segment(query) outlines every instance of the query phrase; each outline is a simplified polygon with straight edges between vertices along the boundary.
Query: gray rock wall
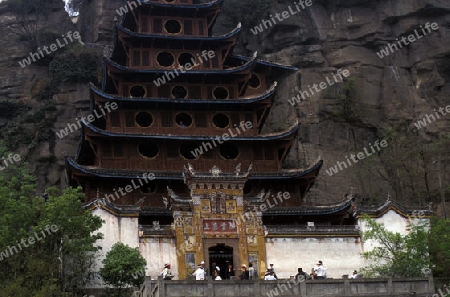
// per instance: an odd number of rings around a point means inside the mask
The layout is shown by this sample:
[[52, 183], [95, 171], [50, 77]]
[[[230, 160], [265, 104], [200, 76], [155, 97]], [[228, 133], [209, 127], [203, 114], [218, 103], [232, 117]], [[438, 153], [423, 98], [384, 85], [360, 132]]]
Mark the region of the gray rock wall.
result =
[[[325, 162], [319, 181], [311, 191], [308, 202], [325, 202], [340, 199], [353, 188], [356, 193], [378, 197], [383, 200], [390, 190], [386, 183], [374, 176], [365, 176], [365, 166], [355, 166], [330, 177], [324, 171], [351, 152], [358, 151], [379, 137], [380, 125], [405, 121], [411, 126], [413, 121], [421, 118], [435, 108], [450, 104], [448, 97], [450, 89], [449, 16], [450, 2], [443, 0], [419, 0], [409, 1], [387, 0], [372, 1], [364, 0], [341, 1], [331, 0], [312, 0], [312, 5], [259, 34], [254, 35], [247, 25], [235, 51], [246, 54], [258, 50], [262, 59], [298, 66], [301, 70], [283, 79], [281, 83], [276, 101], [268, 120], [266, 131], [278, 124], [299, 117], [301, 124], [298, 139], [287, 158], [286, 167], [307, 167], [320, 155]], [[2, 3], [0, 9], [0, 29], [3, 37], [0, 42], [3, 53], [0, 58], [0, 102], [12, 101], [38, 108], [44, 104], [36, 99], [36, 90], [49, 76], [47, 67], [34, 64], [22, 69], [17, 62], [29, 54], [25, 44], [7, 28], [16, 22]], [[126, 3], [121, 0], [85, 1], [77, 25], [72, 24], [63, 9], [63, 2], [59, 9], [54, 9], [47, 19], [41, 22], [41, 26], [62, 34], [70, 30], [79, 30], [84, 42], [106, 44], [113, 44], [113, 24], [121, 17], [115, 11]], [[67, 139], [55, 140], [56, 144], [42, 142], [31, 148], [22, 146], [18, 150], [25, 155], [38, 179], [41, 188], [52, 185], [65, 186], [64, 175], [64, 155], [75, 155], [80, 134], [73, 133]], [[357, 79], [355, 91], [360, 102], [366, 106], [365, 113], [356, 124], [345, 123], [333, 116], [342, 85], [337, 83], [293, 106], [287, 102], [301, 90], [324, 81], [338, 69], [348, 69], [351, 77]], [[80, 111], [85, 113], [88, 109], [87, 84], [64, 85], [54, 98], [57, 109], [54, 127], [55, 131], [75, 120]], [[377, 56], [377, 52], [397, 37], [407, 35], [427, 22], [437, 22], [439, 29], [382, 59]], [[450, 115], [419, 132], [425, 139], [431, 135], [448, 135]], [[215, 27], [215, 34], [227, 32], [236, 25], [236, 17], [230, 18], [230, 9], [225, 9]], [[270, 11], [266, 11], [266, 16], [287, 10], [292, 1], [270, 1]], [[15, 119], [0, 116], [0, 124], [10, 129]], [[375, 157], [368, 166], [382, 170], [382, 166]], [[56, 161], [50, 163], [48, 157], [53, 157]]]

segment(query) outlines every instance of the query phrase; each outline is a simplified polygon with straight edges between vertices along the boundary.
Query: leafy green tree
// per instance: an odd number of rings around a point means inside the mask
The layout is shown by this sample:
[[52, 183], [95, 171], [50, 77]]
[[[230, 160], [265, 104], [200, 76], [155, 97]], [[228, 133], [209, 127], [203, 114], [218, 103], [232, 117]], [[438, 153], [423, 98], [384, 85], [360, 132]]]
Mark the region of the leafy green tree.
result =
[[131, 286], [138, 287], [144, 283], [145, 276], [140, 273], [146, 264], [146, 260], [142, 256], [137, 248], [132, 248], [120, 242], [116, 242], [112, 247], [111, 250], [107, 253], [105, 258], [102, 262], [103, 266], [100, 270], [100, 275], [107, 284], [116, 288], [116, 296], [120, 297], [124, 295], [127, 288]]
[[[101, 226], [103, 222], [101, 218], [94, 215], [90, 210], [83, 208], [84, 195], [81, 188], [66, 188], [61, 195], [55, 187], [48, 190], [48, 201], [39, 221], [37, 228], [42, 229], [49, 225], [56, 225], [58, 228], [58, 233], [49, 240], [41, 250], [43, 260], [49, 253], [55, 255], [57, 260], [54, 264], [60, 267], [58, 279], [61, 289], [65, 291], [74, 287], [81, 288], [85, 286], [90, 277], [90, 273], [95, 262], [95, 253], [102, 248], [95, 245], [95, 242], [103, 238], [101, 233], [96, 232]], [[55, 258], [46, 260], [51, 262]]]
[[432, 266], [428, 248], [428, 237], [427, 224], [421, 221], [415, 224], [408, 225], [409, 233], [405, 235], [387, 230], [384, 224], [376, 222], [375, 220], [364, 215], [362, 219], [368, 231], [364, 231], [362, 237], [365, 242], [370, 241], [374, 246], [372, 250], [363, 253], [363, 257], [374, 263], [363, 268], [360, 272], [366, 277], [388, 276], [403, 277], [414, 277], [423, 276], [425, 270]]
[[431, 226], [429, 234], [429, 245], [430, 253], [433, 264], [433, 275], [437, 277], [443, 277], [450, 278], [450, 219], [445, 219], [434, 217], [431, 220]]
[[[35, 197], [36, 187], [35, 178], [31, 176], [25, 164], [20, 166], [11, 165], [0, 171], [0, 288], [0, 297], [23, 296], [46, 297], [58, 292], [66, 291], [70, 288], [83, 286], [87, 280], [98, 248], [94, 246], [95, 241], [101, 238], [102, 234], [96, 234], [102, 223], [101, 219], [82, 206], [84, 196], [80, 189], [67, 189], [61, 194], [55, 189], [49, 189], [47, 202], [43, 197]], [[45, 238], [41, 232], [50, 226], [54, 226], [57, 230], [53, 232], [45, 232]], [[9, 155], [0, 142], [0, 156]], [[33, 244], [28, 240], [34, 238]]]

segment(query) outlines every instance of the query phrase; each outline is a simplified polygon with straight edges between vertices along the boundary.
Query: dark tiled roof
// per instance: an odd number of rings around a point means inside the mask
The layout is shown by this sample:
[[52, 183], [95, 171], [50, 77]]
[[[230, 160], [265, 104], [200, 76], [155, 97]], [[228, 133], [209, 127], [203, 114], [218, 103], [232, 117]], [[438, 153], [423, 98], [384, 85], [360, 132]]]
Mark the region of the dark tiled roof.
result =
[[[70, 170], [74, 169], [86, 174], [102, 178], [132, 179], [142, 177], [144, 173], [148, 173], [148, 171], [138, 170], [112, 169], [107, 169], [91, 166], [78, 165], [73, 159], [68, 157], [66, 160], [66, 165]], [[296, 179], [315, 172], [316, 176], [323, 163], [322, 159], [318, 163], [305, 170], [304, 169], [288, 170], [282, 170], [278, 172], [266, 173], [251, 173], [248, 179], [256, 179], [254, 180], [263, 179], [269, 180], [280, 179]], [[184, 180], [181, 170], [179, 173], [175, 172], [153, 172], [156, 180]]]
[[195, 10], [199, 9], [208, 8], [221, 5], [224, 1], [225, 0], [216, 0], [209, 2], [205, 3], [193, 4], [176, 4], [164, 3], [148, 0], [138, 0], [141, 4], [142, 5], [161, 7], [175, 9], [179, 9], [177, 8], [184, 9], [191, 9]]
[[[159, 135], [139, 134], [123, 133], [109, 132], [98, 128], [89, 123], [82, 119], [83, 129], [88, 129], [93, 132], [101, 136], [124, 138], [151, 139], [163, 139], [186, 140], [211, 141], [221, 136], [206, 136], [184, 135]], [[232, 141], [265, 141], [282, 139], [290, 136], [297, 132], [299, 125], [298, 126], [298, 119], [290, 128], [284, 131], [256, 136], [238, 136], [232, 137]]]
[[417, 211], [426, 216], [431, 216], [433, 212], [429, 209], [425, 208], [419, 209], [413, 209], [405, 207], [397, 202], [392, 200], [388, 199], [382, 205], [369, 207], [365, 206], [356, 206], [355, 215], [359, 216], [363, 214], [367, 214], [370, 216], [374, 216], [379, 217], [381, 216], [390, 210], [393, 210], [398, 213], [406, 217], [414, 214], [418, 215]]
[[[256, 62], [256, 58], [253, 58], [242, 65], [235, 67], [226, 69], [218, 70], [189, 70], [182, 73], [180, 72], [177, 76], [204, 75], [215, 75], [217, 76], [222, 75], [227, 76], [231, 74], [237, 74], [241, 72], [244, 74], [250, 71]], [[164, 69], [135, 69], [120, 65], [111, 60], [107, 58], [104, 58], [105, 64], [106, 67], [111, 70], [112, 68], [116, 73], [119, 72], [132, 73], [161, 75], [168, 71]]]
[[[269, 67], [273, 67], [282, 69], [290, 71], [296, 71], [300, 70], [296, 67], [281, 64], [263, 60], [258, 60], [258, 64], [264, 66]], [[228, 58], [231, 59], [233, 59], [245, 62], [251, 59], [252, 58], [240, 55], [232, 55]]]
[[[165, 35], [159, 34], [139, 33], [131, 31], [118, 24], [116, 26], [117, 30], [133, 38], [146, 39], [157, 39], [175, 41], [190, 41], [212, 43], [216, 43], [221, 41], [225, 41], [228, 39], [232, 39], [236, 38], [239, 33], [241, 32], [242, 28], [241, 24], [238, 24], [238, 26], [230, 32], [226, 34], [218, 36], [207, 36], [203, 37], [199, 36], [183, 36]], [[115, 40], [117, 42], [117, 36]]]
[[298, 216], [303, 215], [324, 215], [336, 213], [350, 207], [352, 203], [352, 198], [350, 197], [342, 201], [330, 204], [316, 205], [304, 205], [297, 207], [272, 208], [264, 212], [263, 211], [263, 216], [282, 215], [294, 215]]
[[185, 105], [186, 103], [193, 104], [225, 105], [234, 104], [241, 104], [240, 105], [253, 103], [265, 100], [276, 93], [276, 84], [273, 84], [267, 91], [262, 94], [252, 96], [244, 97], [233, 99], [220, 100], [216, 99], [179, 99], [157, 98], [137, 98], [123, 97], [111, 94], [106, 93], [100, 90], [94, 86], [91, 86], [91, 91], [101, 96], [101, 97], [116, 101], [129, 102], [149, 102], [168, 103], [172, 104]]

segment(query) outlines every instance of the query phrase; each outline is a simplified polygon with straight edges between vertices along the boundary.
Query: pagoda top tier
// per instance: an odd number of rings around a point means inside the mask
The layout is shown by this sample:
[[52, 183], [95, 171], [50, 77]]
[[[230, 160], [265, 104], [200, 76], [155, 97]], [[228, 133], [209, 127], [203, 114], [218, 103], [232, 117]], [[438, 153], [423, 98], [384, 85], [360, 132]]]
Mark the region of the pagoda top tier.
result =
[[215, 0], [211, 1], [205, 0], [136, 0], [142, 5], [146, 5], [162, 7], [175, 8], [173, 7], [180, 8], [178, 7], [192, 9], [207, 8], [215, 6], [220, 5], [225, 1], [223, 0]]

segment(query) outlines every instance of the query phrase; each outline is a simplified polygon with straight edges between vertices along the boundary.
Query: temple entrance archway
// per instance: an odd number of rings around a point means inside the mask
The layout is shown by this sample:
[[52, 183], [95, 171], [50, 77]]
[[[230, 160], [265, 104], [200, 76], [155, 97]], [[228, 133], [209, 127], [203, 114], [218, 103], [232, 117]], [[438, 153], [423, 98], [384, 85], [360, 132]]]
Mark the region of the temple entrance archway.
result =
[[220, 276], [225, 280], [225, 273], [229, 263], [233, 264], [233, 247], [227, 246], [223, 243], [218, 243], [217, 245], [212, 247], [208, 248], [209, 261], [210, 268], [209, 270], [212, 275], [215, 268], [214, 263], [220, 268]]

